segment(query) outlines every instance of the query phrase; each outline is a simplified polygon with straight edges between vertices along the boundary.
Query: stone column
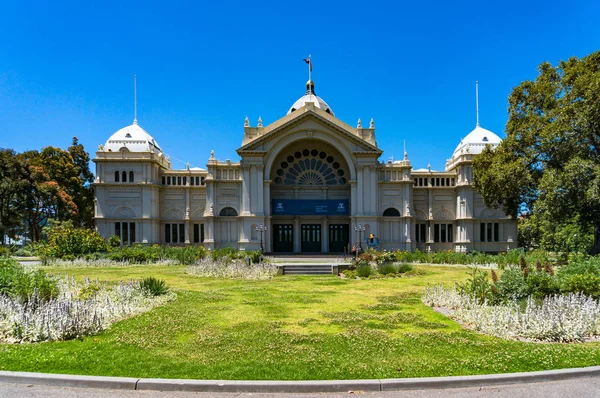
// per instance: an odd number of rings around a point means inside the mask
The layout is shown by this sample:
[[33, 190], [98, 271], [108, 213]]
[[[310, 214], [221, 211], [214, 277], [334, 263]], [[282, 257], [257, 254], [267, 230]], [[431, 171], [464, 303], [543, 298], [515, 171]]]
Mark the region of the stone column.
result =
[[271, 214], [271, 209], [270, 188], [270, 182], [263, 182], [264, 200], [263, 209], [265, 217], [266, 216], [270, 216]]
[[257, 178], [258, 184], [257, 188], [258, 192], [258, 196], [256, 214], [262, 216], [265, 214], [264, 207], [264, 166], [260, 165], [261, 166], [256, 166], [257, 170], [258, 177]]
[[363, 175], [363, 170], [364, 170], [363, 166], [358, 166], [357, 169], [357, 204], [356, 202], [357, 215], [363, 215], [364, 190], [365, 190]]
[[242, 189], [242, 208], [241, 215], [249, 215], [250, 207], [250, 171], [248, 166], [242, 165], [243, 170]]
[[328, 228], [329, 224], [327, 217], [324, 217], [322, 221], [321, 232], [321, 236], [322, 252], [327, 253], [325, 252], [329, 252], [328, 241], [329, 236], [329, 232]]
[[293, 239], [294, 247], [294, 252], [297, 253], [301, 252], [301, 231], [300, 222], [299, 218], [295, 218], [294, 221]]

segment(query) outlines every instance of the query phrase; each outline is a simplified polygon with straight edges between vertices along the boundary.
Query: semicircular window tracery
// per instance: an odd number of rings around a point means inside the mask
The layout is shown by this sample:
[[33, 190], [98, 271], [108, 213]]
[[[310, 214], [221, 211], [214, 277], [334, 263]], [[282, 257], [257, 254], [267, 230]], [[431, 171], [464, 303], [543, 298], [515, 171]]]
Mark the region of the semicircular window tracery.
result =
[[347, 172], [341, 167], [341, 163], [333, 156], [317, 149], [304, 149], [288, 155], [279, 165], [280, 166], [275, 173], [274, 183], [280, 185], [301, 185], [308, 186], [331, 185], [345, 185], [347, 182]]

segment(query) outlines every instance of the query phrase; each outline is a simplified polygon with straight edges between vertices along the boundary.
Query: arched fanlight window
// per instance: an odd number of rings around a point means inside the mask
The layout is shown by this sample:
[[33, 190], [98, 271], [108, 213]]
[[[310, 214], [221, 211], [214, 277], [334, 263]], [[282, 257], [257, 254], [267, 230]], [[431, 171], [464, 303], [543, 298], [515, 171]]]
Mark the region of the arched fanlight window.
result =
[[129, 182], [134, 182], [134, 173], [135, 172], [131, 171], [129, 173]]
[[233, 217], [238, 216], [238, 214], [236, 210], [231, 207], [226, 207], [221, 210], [219, 215], [225, 217]]
[[400, 217], [400, 214], [398, 210], [394, 208], [387, 208], [383, 213], [383, 217]]
[[127, 173], [128, 172], [124, 171], [122, 173], [122, 182], [127, 182]]
[[119, 171], [115, 171], [114, 180], [115, 182], [119, 182], [120, 180], [120, 173]]

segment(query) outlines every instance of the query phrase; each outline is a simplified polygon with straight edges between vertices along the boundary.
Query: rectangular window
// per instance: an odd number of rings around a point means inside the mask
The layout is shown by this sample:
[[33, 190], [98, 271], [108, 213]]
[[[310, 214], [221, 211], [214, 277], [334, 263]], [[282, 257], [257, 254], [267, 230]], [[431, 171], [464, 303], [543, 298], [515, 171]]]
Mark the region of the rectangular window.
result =
[[445, 224], [441, 224], [441, 242], [446, 242], [446, 229], [447, 225]]
[[165, 185], [166, 184], [166, 180], [165, 176], [162, 176], [162, 185]]
[[171, 185], [171, 177], [169, 176], [167, 176], [167, 185]]
[[177, 179], [177, 185], [182, 185], [182, 177], [178, 176]]
[[192, 185], [193, 187], [194, 183], [194, 179], [195, 181], [194, 177], [190, 177], [190, 185]]
[[128, 236], [128, 224], [127, 222], [123, 222], [122, 225], [122, 241], [124, 245], [127, 245], [129, 241]]
[[183, 185], [187, 185], [187, 177], [183, 177]]
[[193, 227], [193, 242], [195, 243], [199, 243], [200, 239], [200, 225], [198, 224], [194, 224]]
[[174, 243], [178, 243], [178, 231], [177, 224], [171, 224], [171, 228], [172, 242]]
[[165, 224], [165, 243], [170, 243], [171, 241], [171, 233], [170, 224]]
[[184, 243], [185, 239], [185, 231], [184, 224], [179, 224], [179, 241], [180, 243]]
[[130, 240], [129, 238], [130, 243], [132, 243], [136, 242], [136, 233], [135, 224], [136, 223], [132, 222], [130, 223], [129, 224], [129, 228]]
[[421, 238], [420, 242], [426, 242], [426, 224], [421, 224], [421, 232], [420, 230]]
[[481, 242], [485, 242], [486, 241], [485, 236], [485, 223], [480, 223], [480, 240]]
[[455, 180], [453, 177], [451, 180], [451, 185], [454, 186], [455, 186]]
[[493, 240], [493, 232], [492, 227], [493, 229], [492, 223], [487, 223], [487, 242], [492, 242]]
[[119, 237], [120, 240], [121, 238], [121, 224], [120, 222], [116, 222], [115, 225], [115, 231], [114, 235]]
[[494, 241], [497, 242], [499, 241], [499, 223], [494, 223]]
[[438, 224], [434, 224], [434, 242], [440, 242], [440, 225]]
[[200, 227], [200, 241], [203, 242], [204, 242], [205, 238], [205, 235], [204, 224], [201, 224]]
[[205, 177], [201, 177], [200, 180], [200, 185], [205, 185]]
[[420, 224], [415, 224], [415, 240], [417, 243], [420, 242]]
[[448, 224], [448, 231], [447, 229], [448, 235], [448, 242], [453, 242], [453, 226], [452, 224]]

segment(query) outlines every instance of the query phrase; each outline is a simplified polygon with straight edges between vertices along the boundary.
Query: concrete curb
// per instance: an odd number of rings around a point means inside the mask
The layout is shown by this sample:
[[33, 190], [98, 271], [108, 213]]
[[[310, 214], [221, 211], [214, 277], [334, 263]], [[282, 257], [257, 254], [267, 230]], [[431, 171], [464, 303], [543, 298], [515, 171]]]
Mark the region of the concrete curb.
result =
[[416, 389], [437, 389], [538, 382], [563, 380], [579, 378], [600, 377], [600, 365], [592, 367], [492, 375], [460, 376], [396, 379], [337, 380], [287, 381], [266, 380], [258, 381], [228, 380], [155, 379], [93, 376], [0, 371], [0, 382], [5, 383], [34, 384], [73, 387], [80, 387], [110, 389], [176, 391], [205, 392], [251, 392], [274, 393], [302, 393], [364, 391], [392, 391]]
[[30, 372], [20, 372], [0, 371], [0, 382], [8, 383], [31, 384], [51, 385], [55, 386], [76, 387], [98, 388], [107, 389], [122, 389], [135, 390], [139, 379], [135, 378], [95, 376], [90, 376], [59, 374], [36, 373]]

